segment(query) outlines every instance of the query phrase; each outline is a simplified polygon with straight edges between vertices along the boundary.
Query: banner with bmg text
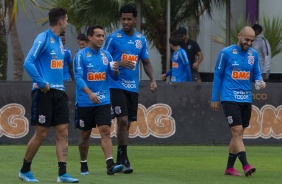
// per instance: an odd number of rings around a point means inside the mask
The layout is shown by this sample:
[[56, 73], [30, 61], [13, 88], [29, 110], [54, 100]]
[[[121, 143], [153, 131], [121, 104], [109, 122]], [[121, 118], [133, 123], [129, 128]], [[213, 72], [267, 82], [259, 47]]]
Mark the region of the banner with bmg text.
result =
[[[129, 134], [129, 140], [130, 144], [228, 144], [230, 140], [231, 136], [227, 121], [225, 120], [222, 109], [218, 112], [213, 112], [210, 108], [210, 102], [212, 83], [172, 83], [158, 82], [158, 91], [154, 95], [150, 91], [150, 85], [149, 81], [141, 81], [139, 92], [138, 121], [132, 123]], [[31, 82], [0, 82], [0, 144], [26, 144], [34, 133], [34, 128], [29, 125], [31, 102]], [[259, 91], [254, 90], [252, 95], [253, 99], [252, 115], [249, 127], [245, 129], [244, 136], [245, 143], [254, 144], [277, 144], [281, 143], [282, 133], [282, 96], [279, 89], [282, 89], [282, 84], [276, 83], [267, 83], [267, 88]], [[69, 144], [77, 144], [79, 140], [79, 130], [74, 128], [73, 121], [74, 121], [75, 91], [75, 83], [71, 82], [66, 83], [66, 89], [69, 99], [70, 114], [69, 139]], [[100, 143], [100, 137], [99, 132], [96, 128], [92, 130], [91, 138], [91, 142], [96, 143]], [[116, 121], [114, 118], [111, 129], [112, 142], [116, 143], [116, 138], [117, 126]], [[55, 144], [55, 139], [53, 129], [51, 128], [45, 143], [50, 144]]]

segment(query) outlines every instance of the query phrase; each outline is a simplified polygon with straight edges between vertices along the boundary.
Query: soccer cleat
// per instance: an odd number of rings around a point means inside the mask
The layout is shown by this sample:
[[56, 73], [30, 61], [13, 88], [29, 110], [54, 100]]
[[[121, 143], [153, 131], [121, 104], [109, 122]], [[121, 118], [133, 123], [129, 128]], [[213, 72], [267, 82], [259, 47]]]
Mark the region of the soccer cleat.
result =
[[234, 168], [227, 168], [224, 173], [225, 175], [238, 176], [243, 176], [241, 174], [237, 172]]
[[27, 171], [29, 172], [23, 173], [19, 172], [19, 177], [22, 181], [29, 182], [39, 182], [39, 180], [35, 179], [31, 171]]
[[89, 172], [87, 171], [83, 172], [82, 170], [80, 174], [83, 175], [89, 175]]
[[63, 174], [65, 175], [59, 176], [58, 175], [57, 182], [70, 183], [79, 183], [79, 180], [75, 178], [74, 178], [67, 173]]
[[114, 174], [123, 170], [123, 165], [121, 165], [113, 164], [112, 166], [108, 167], [107, 168], [107, 174], [110, 175], [114, 175]]
[[250, 165], [247, 165], [243, 167], [244, 172], [246, 177], [253, 175], [251, 174], [255, 172], [256, 172], [256, 168], [255, 168]]
[[127, 174], [133, 173], [133, 169], [130, 164], [126, 165], [123, 165], [123, 169], [121, 171], [122, 173]]
[[89, 173], [88, 168], [81, 168], [81, 173], [79, 174], [84, 175], [89, 175]]

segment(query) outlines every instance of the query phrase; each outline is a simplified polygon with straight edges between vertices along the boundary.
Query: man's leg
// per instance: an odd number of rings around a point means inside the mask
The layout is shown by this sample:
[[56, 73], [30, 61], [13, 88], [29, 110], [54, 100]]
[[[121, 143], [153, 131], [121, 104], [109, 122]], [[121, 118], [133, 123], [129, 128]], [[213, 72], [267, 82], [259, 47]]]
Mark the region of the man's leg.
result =
[[85, 130], [80, 130], [80, 142], [78, 146], [79, 148], [80, 156], [81, 170], [81, 174], [84, 175], [88, 175], [89, 173], [87, 161], [89, 148], [89, 139], [91, 134], [91, 130], [83, 131]]
[[107, 169], [107, 173], [108, 175], [112, 175], [116, 173], [117, 172], [121, 171], [123, 168], [123, 166], [121, 165], [116, 165], [114, 162], [112, 152], [112, 141], [110, 135], [110, 126], [108, 125], [101, 125], [100, 127], [99, 125], [99, 130], [101, 137], [101, 146], [104, 153], [104, 154], [106, 161]]
[[59, 168], [57, 182], [78, 183], [79, 181], [79, 180], [69, 175], [66, 170], [66, 165], [68, 153], [68, 124], [61, 124], [54, 127], [56, 138], [56, 150], [58, 161], [58, 166]]
[[33, 174], [29, 171], [32, 169], [30, 169], [32, 161], [39, 149], [42, 144], [46, 138], [47, 137], [49, 128], [48, 127], [36, 126], [35, 133], [28, 143], [22, 167], [19, 173], [19, 177], [24, 181], [29, 182], [38, 182], [38, 180], [34, 178]]

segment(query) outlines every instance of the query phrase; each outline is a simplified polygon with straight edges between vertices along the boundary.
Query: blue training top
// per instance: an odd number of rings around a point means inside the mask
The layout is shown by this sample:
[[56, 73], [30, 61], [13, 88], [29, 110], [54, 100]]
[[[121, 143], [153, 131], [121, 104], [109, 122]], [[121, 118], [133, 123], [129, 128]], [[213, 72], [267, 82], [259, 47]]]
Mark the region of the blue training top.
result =
[[119, 67], [119, 71], [120, 73], [118, 81], [115, 81], [111, 79], [109, 81], [110, 88], [115, 88], [122, 89], [128, 91], [134, 92], [138, 92], [139, 88], [139, 59], [145, 59], [149, 58], [146, 38], [139, 32], [135, 31], [131, 37], [127, 35], [120, 29], [111, 34], [107, 39], [105, 43], [104, 49], [108, 51], [112, 56], [114, 60], [118, 62], [129, 61], [136, 62], [136, 66], [133, 70], [123, 67]]
[[71, 76], [69, 70], [69, 64], [72, 64], [73, 60], [72, 62], [72, 54], [70, 50], [71, 49], [69, 49], [66, 47], [64, 47], [65, 56], [64, 59], [63, 73], [63, 77], [64, 81], [69, 81], [71, 80]]
[[[100, 48], [97, 53], [94, 49], [93, 51], [89, 46], [81, 50], [76, 54], [74, 62], [74, 70], [76, 82], [76, 100], [79, 107], [99, 106], [107, 104], [110, 104], [110, 92], [108, 84], [109, 79], [117, 80], [119, 78], [116, 76], [114, 76], [114, 72], [115, 71], [111, 70], [109, 62], [113, 61], [112, 56], [106, 51]], [[86, 86], [94, 93], [100, 98], [100, 104], [96, 104], [92, 102], [87, 94], [83, 90]]]
[[218, 102], [218, 98], [220, 93], [220, 101], [246, 102], [251, 103], [252, 101], [252, 80], [262, 80], [262, 74], [259, 62], [257, 50], [256, 52], [253, 48], [249, 48], [246, 52], [241, 50], [243, 49], [235, 44], [225, 48], [219, 53], [215, 68], [214, 74], [214, 78], [212, 92], [212, 102]]
[[172, 74], [171, 81], [174, 82], [185, 82], [189, 81], [190, 82], [192, 81], [191, 72], [191, 71], [187, 55], [185, 50], [180, 47], [179, 49], [173, 52], [172, 59], [172, 67], [171, 76]]
[[50, 88], [61, 90], [65, 91], [63, 80], [63, 72], [64, 52], [64, 48], [60, 37], [55, 35], [50, 28], [48, 30], [38, 35], [35, 40], [26, 58], [24, 63], [24, 67], [27, 72], [31, 77], [33, 81], [32, 89], [38, 88], [45, 88], [47, 81], [50, 85]]

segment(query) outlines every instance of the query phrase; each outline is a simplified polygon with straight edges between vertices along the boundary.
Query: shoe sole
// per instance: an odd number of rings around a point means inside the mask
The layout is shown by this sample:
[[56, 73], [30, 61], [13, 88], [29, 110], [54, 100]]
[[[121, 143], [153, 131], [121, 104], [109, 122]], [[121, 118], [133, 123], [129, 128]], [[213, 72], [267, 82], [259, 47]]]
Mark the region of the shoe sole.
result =
[[19, 179], [24, 182], [28, 182], [35, 183], [40, 181], [29, 181], [25, 180], [19, 173]]
[[129, 174], [133, 173], [133, 169], [127, 169], [120, 171], [125, 174]]
[[232, 174], [228, 172], [229, 173], [225, 173], [225, 175], [234, 176], [242, 176], [242, 175], [238, 173], [239, 174]]
[[246, 172], [245, 175], [247, 177], [252, 175], [252, 173], [256, 172], [256, 168], [252, 168]]

